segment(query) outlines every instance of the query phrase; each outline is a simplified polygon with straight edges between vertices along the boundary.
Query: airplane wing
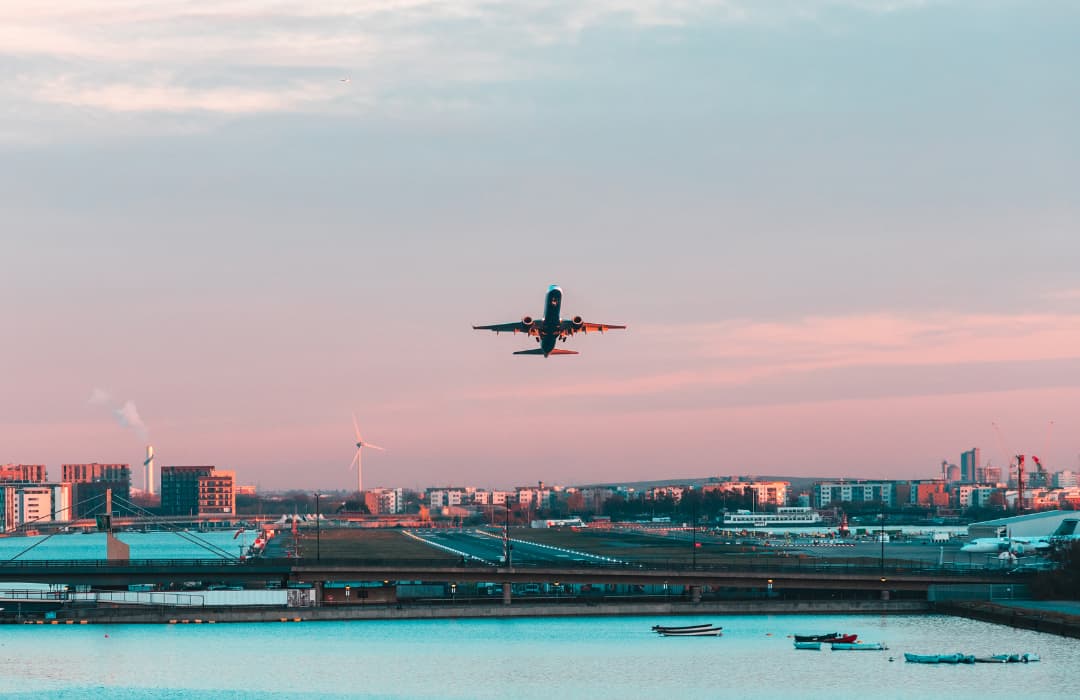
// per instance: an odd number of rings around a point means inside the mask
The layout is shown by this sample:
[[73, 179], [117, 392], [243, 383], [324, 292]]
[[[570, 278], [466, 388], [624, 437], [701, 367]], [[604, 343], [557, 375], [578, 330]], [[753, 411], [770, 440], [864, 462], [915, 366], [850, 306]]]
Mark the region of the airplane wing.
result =
[[479, 330], [490, 330], [497, 333], [502, 332], [527, 333], [537, 333], [535, 326], [528, 326], [522, 322], [516, 322], [486, 325], [474, 325], [472, 329]]
[[575, 332], [600, 332], [602, 333], [608, 330], [617, 329], [626, 329], [628, 326], [614, 324], [598, 323], [584, 322], [579, 328], [575, 329]]

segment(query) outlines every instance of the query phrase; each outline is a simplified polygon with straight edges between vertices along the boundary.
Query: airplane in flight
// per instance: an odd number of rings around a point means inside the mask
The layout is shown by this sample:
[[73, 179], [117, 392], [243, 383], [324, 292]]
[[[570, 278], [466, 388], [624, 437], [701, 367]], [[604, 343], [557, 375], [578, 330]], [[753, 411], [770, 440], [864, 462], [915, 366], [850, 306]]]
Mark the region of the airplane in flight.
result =
[[577, 333], [602, 332], [614, 329], [626, 329], [625, 325], [586, 322], [579, 315], [566, 320], [560, 316], [563, 293], [559, 286], [552, 284], [545, 295], [545, 309], [543, 318], [537, 319], [527, 315], [517, 322], [488, 325], [474, 325], [472, 329], [500, 332], [524, 333], [535, 338], [540, 347], [534, 349], [515, 351], [515, 355], [540, 355], [541, 356], [579, 354], [575, 351], [555, 348], [556, 342], [563, 341]]

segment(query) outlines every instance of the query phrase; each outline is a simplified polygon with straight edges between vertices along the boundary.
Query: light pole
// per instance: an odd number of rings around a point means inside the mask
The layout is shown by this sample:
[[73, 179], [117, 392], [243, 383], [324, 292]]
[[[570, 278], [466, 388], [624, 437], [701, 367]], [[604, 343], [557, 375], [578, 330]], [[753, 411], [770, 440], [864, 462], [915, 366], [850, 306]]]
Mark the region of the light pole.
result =
[[321, 560], [321, 522], [320, 507], [321, 493], [315, 492], [316, 534], [316, 556], [317, 560]]
[[880, 550], [880, 569], [883, 574], [884, 570], [885, 537], [885, 503], [883, 498], [882, 500], [882, 504], [880, 528], [879, 534]]
[[506, 568], [511, 568], [511, 555], [512, 547], [509, 535], [510, 511], [510, 503], [505, 501], [506, 510], [506, 514], [504, 526], [504, 559]]
[[697, 515], [696, 500], [692, 499], [691, 501], [692, 531], [692, 570], [696, 570], [696, 556], [697, 542], [696, 538], [697, 522]]

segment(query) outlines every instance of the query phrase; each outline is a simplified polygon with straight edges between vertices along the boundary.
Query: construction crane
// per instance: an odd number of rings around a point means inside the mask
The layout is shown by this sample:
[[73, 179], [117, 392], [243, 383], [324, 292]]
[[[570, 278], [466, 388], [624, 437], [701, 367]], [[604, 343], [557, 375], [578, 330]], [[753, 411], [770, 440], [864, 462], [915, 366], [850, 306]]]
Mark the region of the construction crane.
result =
[[1032, 475], [1032, 478], [1030, 484], [1032, 486], [1046, 487], [1048, 484], [1048, 475], [1042, 463], [1037, 456], [1032, 456], [1032, 460], [1035, 464], [1037, 469], [1036, 473]]
[[1016, 455], [1017, 467], [1017, 486], [1018, 490], [1017, 505], [1017, 513], [1018, 515], [1023, 513], [1024, 505], [1024, 470], [1025, 456], [1021, 454]]

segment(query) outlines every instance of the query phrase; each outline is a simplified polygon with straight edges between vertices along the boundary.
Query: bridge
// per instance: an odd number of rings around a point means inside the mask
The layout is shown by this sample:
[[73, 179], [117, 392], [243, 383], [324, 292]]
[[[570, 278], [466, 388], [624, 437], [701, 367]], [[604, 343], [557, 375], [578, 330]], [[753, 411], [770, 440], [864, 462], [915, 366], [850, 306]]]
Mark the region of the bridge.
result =
[[[0, 581], [34, 582], [60, 585], [101, 587], [148, 583], [163, 585], [196, 581], [233, 584], [273, 582], [277, 585], [308, 583], [320, 589], [327, 582], [382, 582], [411, 581], [458, 583], [576, 583], [685, 586], [692, 590], [705, 586], [741, 589], [824, 591], [842, 590], [872, 592], [887, 597], [890, 590], [925, 594], [931, 585], [1016, 583], [1018, 578], [999, 571], [890, 560], [886, 566], [824, 560], [763, 557], [728, 564], [692, 566], [678, 563], [540, 563], [506, 567], [481, 564], [448, 565], [446, 559], [431, 560], [278, 558], [230, 559], [63, 560], [21, 560], [0, 562]], [[510, 586], [504, 586], [505, 601], [509, 602]]]

